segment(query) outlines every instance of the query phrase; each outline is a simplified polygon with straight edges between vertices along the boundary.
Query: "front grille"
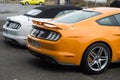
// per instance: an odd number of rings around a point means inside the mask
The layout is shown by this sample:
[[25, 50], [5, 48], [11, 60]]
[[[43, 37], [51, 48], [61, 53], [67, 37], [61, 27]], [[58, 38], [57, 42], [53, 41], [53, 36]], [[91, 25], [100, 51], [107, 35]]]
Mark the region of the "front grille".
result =
[[30, 34], [32, 36], [37, 38], [49, 40], [53, 41], [57, 41], [60, 37], [60, 34], [57, 32], [53, 31], [40, 28], [33, 28]]
[[6, 27], [13, 29], [19, 29], [21, 27], [20, 23], [15, 22], [11, 21], [7, 21], [6, 25], [8, 25]]

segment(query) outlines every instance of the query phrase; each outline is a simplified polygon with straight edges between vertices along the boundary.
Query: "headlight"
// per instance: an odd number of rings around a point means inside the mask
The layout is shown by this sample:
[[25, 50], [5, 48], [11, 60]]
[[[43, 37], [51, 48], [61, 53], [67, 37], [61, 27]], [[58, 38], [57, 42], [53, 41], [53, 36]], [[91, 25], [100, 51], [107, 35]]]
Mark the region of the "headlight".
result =
[[30, 34], [31, 36], [36, 37], [42, 39], [54, 41], [57, 41], [60, 37], [61, 35], [57, 32], [49, 30], [38, 28], [33, 28]]

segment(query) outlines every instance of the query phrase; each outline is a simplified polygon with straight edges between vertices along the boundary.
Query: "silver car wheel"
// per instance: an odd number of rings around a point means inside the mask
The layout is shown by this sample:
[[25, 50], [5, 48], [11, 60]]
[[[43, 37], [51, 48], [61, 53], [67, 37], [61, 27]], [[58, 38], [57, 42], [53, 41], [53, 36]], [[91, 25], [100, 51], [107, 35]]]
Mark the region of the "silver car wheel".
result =
[[112, 53], [110, 46], [104, 43], [97, 42], [99, 43], [94, 43], [88, 46], [84, 53], [81, 63], [81, 68], [80, 66], [81, 70], [82, 70], [86, 73], [96, 74], [99, 73], [104, 72], [108, 67], [111, 61]]
[[88, 59], [88, 64], [90, 68], [94, 71], [99, 71], [103, 69], [105, 69], [103, 68], [107, 65], [108, 61], [108, 54], [105, 48], [100, 46], [98, 46], [94, 48], [89, 52]]

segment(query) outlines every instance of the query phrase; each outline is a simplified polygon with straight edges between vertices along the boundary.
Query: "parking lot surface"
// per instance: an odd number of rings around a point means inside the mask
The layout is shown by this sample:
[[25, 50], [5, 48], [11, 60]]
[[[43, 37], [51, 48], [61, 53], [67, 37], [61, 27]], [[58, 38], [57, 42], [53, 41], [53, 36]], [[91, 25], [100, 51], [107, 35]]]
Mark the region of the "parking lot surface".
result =
[[2, 26], [5, 22], [7, 16], [11, 16], [23, 14], [31, 9], [32, 9], [37, 6], [36, 5], [30, 6], [23, 6], [19, 4], [16, 4], [0, 3], [0, 80], [120, 80], [120, 75], [119, 77], [120, 71], [120, 63], [112, 63], [108, 69], [103, 73], [102, 74], [90, 75], [85, 74], [80, 71], [78, 71], [78, 67], [70, 66], [65, 66], [53, 64], [45, 62], [40, 61], [39, 59], [34, 57], [30, 54], [28, 52], [26, 47], [21, 47], [17, 45], [12, 44], [8, 42], [4, 41], [4, 39], [2, 35]]

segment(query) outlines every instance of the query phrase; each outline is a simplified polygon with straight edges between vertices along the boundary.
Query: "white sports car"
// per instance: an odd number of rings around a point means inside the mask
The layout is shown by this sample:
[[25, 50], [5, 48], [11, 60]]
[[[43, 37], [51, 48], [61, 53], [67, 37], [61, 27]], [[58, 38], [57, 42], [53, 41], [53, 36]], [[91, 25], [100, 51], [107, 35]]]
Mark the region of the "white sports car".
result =
[[27, 44], [27, 36], [30, 31], [31, 31], [32, 27], [32, 19], [34, 19], [42, 21], [47, 21], [59, 16], [64, 15], [77, 10], [81, 10], [82, 8], [77, 7], [73, 6], [61, 5], [52, 5], [54, 6], [50, 5], [52, 6], [43, 6], [37, 7], [27, 13], [23, 15], [15, 16], [11, 17], [7, 17], [7, 21], [3, 26], [3, 35], [5, 38], [5, 40], [18, 44], [24, 46]]

